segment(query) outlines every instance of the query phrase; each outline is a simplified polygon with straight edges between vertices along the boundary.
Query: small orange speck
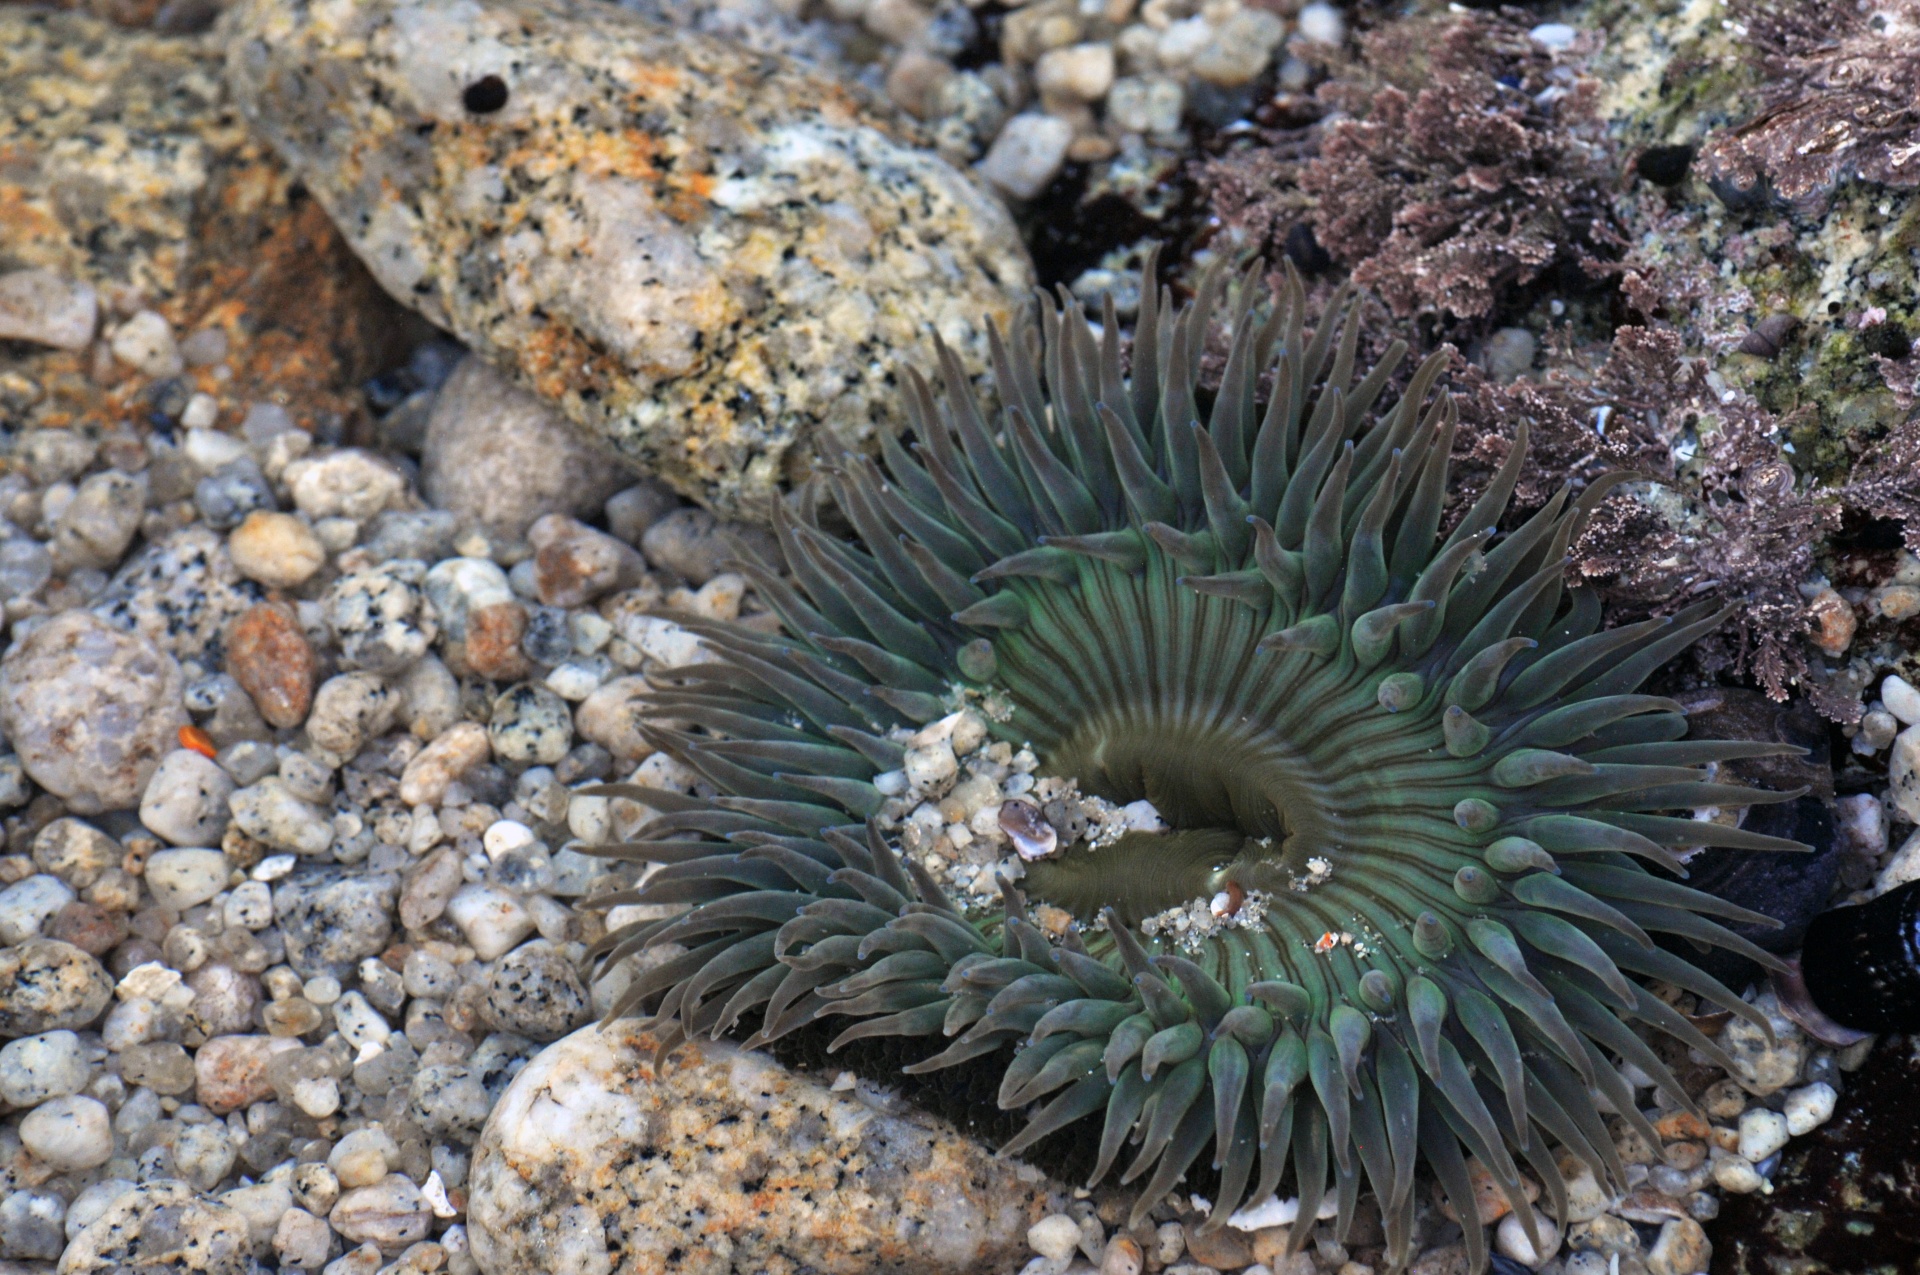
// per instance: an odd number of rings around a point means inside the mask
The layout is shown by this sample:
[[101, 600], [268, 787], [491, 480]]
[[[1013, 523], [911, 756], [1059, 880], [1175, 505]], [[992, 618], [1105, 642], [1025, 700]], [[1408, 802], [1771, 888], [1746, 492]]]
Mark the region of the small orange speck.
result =
[[1332, 932], [1326, 932], [1314, 943], [1314, 949], [1316, 953], [1324, 954], [1332, 950], [1338, 943], [1338, 936]]
[[189, 725], [179, 728], [177, 735], [178, 741], [181, 747], [191, 750], [211, 759], [216, 757], [217, 749], [214, 743], [204, 730], [196, 726]]

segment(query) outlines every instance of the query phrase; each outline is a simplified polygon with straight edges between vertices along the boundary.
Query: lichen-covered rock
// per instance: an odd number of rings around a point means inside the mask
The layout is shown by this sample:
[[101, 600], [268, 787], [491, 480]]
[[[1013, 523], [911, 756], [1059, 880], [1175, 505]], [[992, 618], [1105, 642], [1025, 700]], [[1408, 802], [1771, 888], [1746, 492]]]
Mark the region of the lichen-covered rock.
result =
[[13, 647], [0, 662], [0, 723], [29, 775], [79, 814], [92, 814], [135, 807], [162, 757], [175, 747], [177, 730], [189, 722], [182, 701], [182, 676], [173, 658], [141, 634], [123, 632], [90, 613], [77, 611], [56, 616]]
[[161, 1181], [135, 1188], [120, 1197], [70, 1243], [59, 1263], [60, 1275], [254, 1275], [263, 1269], [252, 1255], [248, 1227], [244, 1215], [226, 1204], [200, 1196], [184, 1181]]
[[796, 1269], [831, 1275], [958, 1275], [1016, 1268], [1026, 1259], [1026, 1229], [1050, 1211], [1046, 1181], [920, 1114], [892, 1114], [853, 1091], [835, 1092], [810, 1077], [786, 1071], [764, 1055], [708, 1043], [683, 1048], [660, 1073], [653, 1066], [654, 1039], [632, 1019], [586, 1028], [547, 1048], [522, 1070], [499, 1100], [477, 1147], [469, 1186], [468, 1221], [475, 1256], [484, 1272], [526, 1275], [611, 1269], [634, 1275], [726, 1275], [737, 1270]]
[[760, 510], [789, 470], [899, 422], [899, 358], [930, 364], [932, 335], [944, 337], [973, 375], [987, 368], [986, 317], [1005, 319], [1032, 275], [1010, 218], [988, 193], [930, 153], [907, 143], [844, 85], [785, 61], [579, 0], [493, 0], [457, 5], [363, 0], [317, 8], [251, 0], [227, 10], [228, 83], [238, 103], [296, 170], [386, 288], [676, 487], [725, 512]]

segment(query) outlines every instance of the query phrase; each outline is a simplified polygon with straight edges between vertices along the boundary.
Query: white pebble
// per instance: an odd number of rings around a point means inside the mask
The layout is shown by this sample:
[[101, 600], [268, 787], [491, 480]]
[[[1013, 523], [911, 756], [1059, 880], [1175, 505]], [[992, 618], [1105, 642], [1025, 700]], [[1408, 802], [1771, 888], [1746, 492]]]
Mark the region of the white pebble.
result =
[[297, 856], [290, 854], [277, 854], [263, 858], [250, 875], [255, 882], [272, 882], [290, 874], [297, 863]]
[[1738, 1124], [1738, 1152], [1750, 1162], [1757, 1164], [1766, 1159], [1785, 1145], [1790, 1137], [1788, 1119], [1781, 1113], [1765, 1108], [1752, 1108], [1743, 1113]]
[[497, 860], [505, 855], [533, 844], [536, 839], [532, 830], [523, 823], [508, 819], [501, 819], [491, 824], [483, 835], [483, 845], [490, 859]]
[[184, 360], [180, 353], [170, 325], [162, 315], [150, 310], [142, 310], [116, 329], [109, 345], [115, 358], [152, 377], [176, 377], [184, 368]]
[[1907, 726], [1920, 724], [1920, 690], [1898, 675], [1888, 675], [1881, 685], [1880, 698], [1886, 709]]
[[1885, 808], [1878, 796], [1872, 793], [1858, 793], [1837, 798], [1835, 804], [1840, 833], [1848, 849], [1868, 860], [1878, 859], [1887, 850], [1888, 832]]
[[338, 1142], [328, 1156], [327, 1163], [334, 1171], [343, 1187], [350, 1189], [373, 1185], [385, 1178], [390, 1165], [399, 1162], [399, 1148], [383, 1129], [376, 1125], [350, 1132]]
[[295, 1083], [292, 1095], [293, 1104], [307, 1115], [317, 1119], [325, 1118], [339, 1109], [341, 1099], [337, 1082], [330, 1077], [300, 1079]]
[[150, 857], [146, 866], [145, 880], [158, 906], [171, 911], [183, 911], [213, 898], [226, 887], [231, 866], [219, 850], [188, 848], [159, 851]]
[[72, 1031], [57, 1031], [13, 1040], [0, 1049], [0, 1099], [15, 1107], [33, 1107], [52, 1098], [75, 1094], [85, 1087], [90, 1077], [85, 1050], [78, 1036]]
[[1789, 1092], [1783, 1109], [1788, 1132], [1795, 1136], [1803, 1135], [1825, 1123], [1834, 1113], [1837, 1095], [1833, 1087], [1825, 1082], [1817, 1082]]
[[1049, 115], [1027, 112], [1015, 116], [1005, 124], [979, 167], [980, 174], [992, 184], [1016, 199], [1031, 199], [1040, 193], [1060, 170], [1073, 137], [1073, 126], [1065, 120]]
[[1574, 27], [1561, 23], [1546, 23], [1537, 26], [1530, 30], [1529, 37], [1534, 43], [1549, 51], [1560, 51], [1571, 47], [1577, 38], [1577, 32]]
[[1339, 45], [1345, 42], [1347, 28], [1345, 16], [1337, 7], [1322, 0], [1317, 0], [1301, 9], [1297, 19], [1297, 29], [1302, 37], [1311, 42], [1329, 45]]
[[214, 397], [204, 392], [196, 392], [189, 399], [180, 419], [181, 425], [190, 430], [206, 430], [214, 424], [218, 416], [218, 403]]
[[1079, 1225], [1075, 1220], [1065, 1214], [1052, 1214], [1033, 1224], [1027, 1231], [1027, 1239], [1030, 1248], [1043, 1257], [1057, 1261], [1065, 1261], [1076, 1251], [1080, 1237]]
[[34, 874], [0, 891], [0, 943], [16, 944], [37, 935], [45, 923], [75, 898], [74, 892], [56, 877], [46, 874]]
[[274, 916], [271, 892], [265, 882], [258, 880], [249, 880], [234, 888], [228, 893], [222, 911], [223, 919], [228, 927], [256, 931], [264, 929], [272, 923]]
[[447, 905], [446, 914], [459, 929], [481, 961], [493, 960], [511, 949], [534, 930], [534, 922], [525, 908], [516, 897], [502, 890], [478, 884], [467, 884], [455, 893]]
[[1537, 1250], [1530, 1240], [1517, 1214], [1510, 1213], [1501, 1220], [1496, 1232], [1496, 1247], [1504, 1256], [1536, 1270], [1545, 1264], [1559, 1250], [1561, 1237], [1559, 1228], [1552, 1219], [1535, 1209], [1533, 1214], [1541, 1244]]
[[106, 1162], [113, 1153], [113, 1137], [108, 1109], [101, 1102], [86, 1096], [70, 1095], [50, 1100], [37, 1107], [20, 1122], [19, 1131], [22, 1142], [33, 1155], [57, 1170], [71, 1172], [91, 1169]]
[[1888, 769], [1890, 796], [1896, 808], [1912, 823], [1920, 823], [1920, 725], [1909, 727], [1898, 734], [1892, 743]]
[[138, 811], [142, 825], [173, 846], [202, 847], [218, 845], [228, 823], [228, 799], [237, 787], [231, 776], [213, 760], [196, 751], [182, 748], [172, 751], [163, 758], [146, 786]]
[[1734, 1194], [1746, 1194], [1768, 1190], [1768, 1185], [1751, 1163], [1743, 1157], [1730, 1155], [1714, 1160], [1711, 1169], [1712, 1180], [1723, 1189]]

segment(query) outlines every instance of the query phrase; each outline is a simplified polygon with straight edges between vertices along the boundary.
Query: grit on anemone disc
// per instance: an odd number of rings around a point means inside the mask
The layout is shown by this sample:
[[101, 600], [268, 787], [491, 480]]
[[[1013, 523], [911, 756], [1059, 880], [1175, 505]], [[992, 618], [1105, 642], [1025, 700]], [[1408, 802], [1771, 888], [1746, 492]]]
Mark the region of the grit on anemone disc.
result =
[[[1257, 270], [1210, 273], [1186, 308], [1146, 286], [1127, 375], [1110, 302], [1097, 335], [1071, 303], [994, 343], [1001, 414], [985, 419], [952, 357], [942, 354], [943, 395], [915, 376], [905, 388], [914, 445], [883, 439], [881, 460], [850, 456], [820, 483], [850, 537], [805, 514], [776, 514], [782, 565], [738, 564], [783, 623], [781, 636], [682, 616], [712, 660], [660, 674], [642, 709], [648, 739], [701, 777], [703, 796], [611, 785], [658, 812], [639, 841], [599, 852], [659, 864], [640, 889], [601, 902], [685, 905], [683, 911], [608, 934], [603, 962], [651, 953], [613, 1012], [652, 1015], [667, 1042], [733, 1033], [758, 1047], [825, 1021], [844, 1026], [832, 1044], [886, 1038], [919, 1075], [967, 1065], [1002, 1067], [997, 1104], [1025, 1121], [1009, 1153], [1062, 1134], [1095, 1149], [1092, 1179], [1139, 1183], [1137, 1218], [1193, 1167], [1218, 1173], [1211, 1227], [1287, 1184], [1309, 1218], [1331, 1190], [1344, 1236], [1365, 1185], [1379, 1203], [1392, 1264], [1411, 1260], [1419, 1166], [1470, 1216], [1469, 1153], [1483, 1163], [1531, 1230], [1519, 1165], [1529, 1165], [1564, 1218], [1563, 1149], [1618, 1189], [1626, 1177], [1592, 1092], [1653, 1141], [1619, 1066], [1631, 1062], [1681, 1107], [1694, 1105], [1643, 1036], [1650, 1028], [1730, 1067], [1721, 1049], [1632, 976], [1660, 979], [1766, 1027], [1739, 996], [1652, 939], [1660, 933], [1780, 963], [1712, 919], [1768, 920], [1645, 869], [1642, 860], [1684, 877], [1675, 848], [1804, 848], [1685, 813], [1794, 798], [1716, 781], [1716, 763], [1793, 751], [1774, 744], [1690, 740], [1679, 704], [1636, 688], [1723, 617], [1705, 609], [1601, 631], [1598, 599], [1564, 580], [1567, 546], [1620, 475], [1560, 495], [1508, 533], [1496, 532], [1526, 453], [1524, 430], [1485, 493], [1442, 533], [1455, 416], [1433, 355], [1384, 406], [1404, 344], [1358, 375], [1358, 328], [1343, 291], [1311, 333], [1299, 279], [1266, 296]], [[995, 735], [1106, 802], [1150, 801], [1171, 826], [1037, 859], [991, 910], [949, 895], [896, 837], [902, 811], [874, 783], [902, 767], [907, 736], [969, 704], [985, 703]], [[1206, 422], [1195, 403], [1206, 326], [1225, 306], [1232, 349]], [[1148, 919], [1219, 895], [1219, 925], [1175, 940]], [[1076, 918], [1057, 938], [1029, 919], [1029, 903], [1049, 903]], [[1475, 1269], [1486, 1263], [1479, 1227], [1465, 1234]]]

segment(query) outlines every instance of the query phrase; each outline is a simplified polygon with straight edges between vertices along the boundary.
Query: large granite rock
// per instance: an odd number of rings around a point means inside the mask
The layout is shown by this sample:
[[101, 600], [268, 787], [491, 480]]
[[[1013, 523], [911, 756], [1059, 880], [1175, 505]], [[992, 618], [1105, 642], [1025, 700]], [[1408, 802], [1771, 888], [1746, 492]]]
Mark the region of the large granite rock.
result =
[[222, 19], [233, 96], [307, 184], [385, 287], [674, 486], [727, 514], [761, 510], [782, 480], [900, 420], [899, 358], [928, 365], [937, 332], [975, 374], [987, 368], [986, 320], [1006, 320], [1032, 273], [1006, 211], [970, 179], [908, 141], [842, 84], [787, 61], [581, 0], [347, 0], [322, 6], [243, 0]]
[[473, 1251], [484, 1275], [723, 1275], [767, 1271], [810, 1271], [825, 1275], [960, 1275], [1018, 1268], [1026, 1258], [1025, 1229], [1049, 1211], [1048, 1183], [1032, 1171], [993, 1155], [938, 1121], [911, 1111], [895, 1112], [859, 1089], [837, 1092], [762, 1055], [719, 1043], [683, 1047], [660, 1072], [653, 1065], [654, 1039], [632, 1019], [585, 1028], [547, 1048], [522, 1070], [499, 1100], [476, 1147], [467, 1208]]

